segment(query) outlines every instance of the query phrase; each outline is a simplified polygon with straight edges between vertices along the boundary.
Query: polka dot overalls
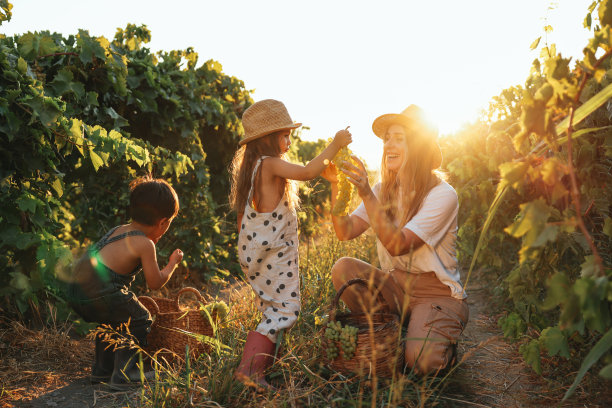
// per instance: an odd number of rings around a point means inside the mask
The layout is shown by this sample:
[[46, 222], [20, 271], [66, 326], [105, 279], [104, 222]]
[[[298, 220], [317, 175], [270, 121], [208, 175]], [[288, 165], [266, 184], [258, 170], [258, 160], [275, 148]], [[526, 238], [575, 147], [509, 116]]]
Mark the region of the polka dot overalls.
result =
[[263, 156], [256, 163], [251, 180], [251, 186], [241, 222], [241, 229], [238, 240], [238, 249], [239, 261], [249, 283], [258, 297], [257, 302], [258, 310], [263, 314], [263, 318], [256, 330], [267, 337], [275, 343], [279, 330], [293, 327], [299, 314], [300, 306], [297, 219], [296, 213], [289, 205], [286, 195], [283, 196], [274, 210], [268, 213], [262, 213], [253, 209], [251, 205], [255, 175], [261, 162], [268, 156]]

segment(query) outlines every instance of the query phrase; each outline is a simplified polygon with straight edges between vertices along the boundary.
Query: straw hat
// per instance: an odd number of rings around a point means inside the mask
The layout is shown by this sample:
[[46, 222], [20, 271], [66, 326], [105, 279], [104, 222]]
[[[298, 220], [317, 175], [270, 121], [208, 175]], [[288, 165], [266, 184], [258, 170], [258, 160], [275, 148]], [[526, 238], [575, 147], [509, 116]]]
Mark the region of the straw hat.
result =
[[[376, 136], [383, 139], [389, 127], [394, 124], [398, 124], [407, 128], [410, 137], [420, 136], [431, 143], [433, 157], [432, 160], [432, 168], [435, 169], [441, 166], [442, 162], [442, 154], [439, 146], [436, 140], [438, 133], [436, 127], [426, 121], [424, 114], [421, 108], [415, 105], [411, 105], [398, 114], [392, 113], [382, 115], [376, 118], [372, 125], [372, 129]], [[414, 132], [409, 131], [414, 130]]]
[[248, 108], [244, 113], [242, 117], [242, 124], [245, 131], [244, 138], [238, 143], [241, 145], [261, 137], [268, 135], [277, 131], [299, 128], [303, 124], [293, 122], [284, 104], [279, 101], [271, 99], [267, 99], [255, 103]]

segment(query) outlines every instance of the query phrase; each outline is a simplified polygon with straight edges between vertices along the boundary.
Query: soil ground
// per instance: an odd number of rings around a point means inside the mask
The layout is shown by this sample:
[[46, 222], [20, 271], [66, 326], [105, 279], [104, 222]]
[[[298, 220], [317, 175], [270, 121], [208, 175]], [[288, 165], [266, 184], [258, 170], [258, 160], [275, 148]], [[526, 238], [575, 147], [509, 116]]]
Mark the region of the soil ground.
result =
[[[518, 346], [505, 340], [496, 323], [498, 318], [488, 301], [490, 297], [485, 289], [475, 282], [469, 291], [470, 320], [459, 348], [460, 365], [450, 374], [445, 390], [436, 405], [444, 407], [585, 407], [600, 408], [612, 406], [612, 390], [594, 375], [587, 374], [574, 397], [568, 402], [559, 404], [568, 386], [541, 378], [525, 365], [518, 353]], [[19, 324], [0, 321], [2, 329], [0, 333], [0, 407], [23, 407], [46, 408], [52, 407], [73, 408], [94, 407], [98, 408], [119, 407], [138, 404], [139, 391], [123, 392], [112, 392], [103, 385], [90, 385], [88, 376], [93, 355], [93, 342], [86, 339], [72, 339], [62, 332], [30, 330]], [[576, 373], [567, 373], [568, 378], [573, 378]]]

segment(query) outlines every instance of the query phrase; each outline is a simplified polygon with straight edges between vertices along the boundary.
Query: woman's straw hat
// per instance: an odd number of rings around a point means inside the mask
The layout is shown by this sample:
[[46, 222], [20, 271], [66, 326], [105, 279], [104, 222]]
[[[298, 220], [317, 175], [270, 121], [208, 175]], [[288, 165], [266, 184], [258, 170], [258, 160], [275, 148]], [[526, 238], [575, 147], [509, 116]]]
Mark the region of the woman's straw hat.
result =
[[244, 113], [242, 117], [242, 123], [245, 133], [244, 138], [238, 143], [241, 145], [261, 137], [268, 135], [277, 131], [299, 128], [303, 124], [293, 122], [284, 104], [279, 101], [271, 99], [267, 99], [255, 103], [248, 108]]
[[431, 150], [433, 155], [432, 160], [432, 168], [435, 169], [441, 166], [442, 162], [442, 154], [439, 146], [436, 140], [438, 133], [437, 129], [425, 119], [424, 114], [421, 108], [415, 105], [411, 105], [398, 114], [392, 113], [382, 115], [376, 118], [372, 125], [372, 129], [376, 136], [383, 139], [389, 127], [394, 124], [403, 125], [407, 130], [410, 137], [420, 136], [425, 140], [431, 143]]

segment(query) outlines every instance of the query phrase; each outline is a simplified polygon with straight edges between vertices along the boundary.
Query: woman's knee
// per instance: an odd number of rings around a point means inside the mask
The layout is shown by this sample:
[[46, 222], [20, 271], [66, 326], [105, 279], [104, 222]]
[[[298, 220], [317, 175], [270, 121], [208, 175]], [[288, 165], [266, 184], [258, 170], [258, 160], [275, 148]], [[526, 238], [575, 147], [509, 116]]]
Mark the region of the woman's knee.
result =
[[333, 285], [337, 289], [341, 286], [348, 280], [352, 278], [352, 273], [355, 268], [350, 266], [354, 264], [355, 259], [348, 257], [342, 257], [336, 261], [331, 270], [331, 276]]
[[423, 375], [434, 373], [442, 369], [446, 368], [450, 361], [450, 353], [452, 355], [451, 344], [447, 342], [435, 342], [423, 340], [408, 340], [405, 345], [405, 363], [408, 368], [413, 369], [417, 373]]

